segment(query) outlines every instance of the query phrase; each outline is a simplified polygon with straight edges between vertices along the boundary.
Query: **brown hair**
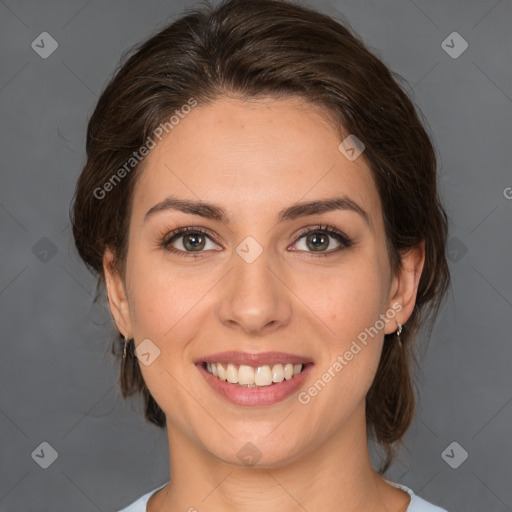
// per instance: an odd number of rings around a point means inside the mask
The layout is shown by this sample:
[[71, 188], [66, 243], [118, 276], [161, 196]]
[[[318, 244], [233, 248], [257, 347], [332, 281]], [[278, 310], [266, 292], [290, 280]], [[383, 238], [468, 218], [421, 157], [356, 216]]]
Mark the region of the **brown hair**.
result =
[[[147, 140], [159, 125], [192, 98], [200, 104], [206, 104], [222, 96], [242, 98], [299, 96], [324, 109], [342, 132], [354, 134], [365, 144], [364, 157], [369, 164], [381, 199], [390, 259], [395, 272], [400, 268], [400, 252], [425, 241], [426, 258], [418, 289], [415, 308], [400, 337], [403, 349], [387, 334], [376, 376], [366, 398], [367, 434], [385, 450], [385, 459], [379, 473], [387, 470], [396, 453], [394, 443], [400, 441], [412, 421], [415, 403], [411, 365], [417, 363], [411, 344], [412, 337], [427, 318], [434, 319], [450, 280], [445, 251], [447, 220], [437, 192], [435, 151], [415, 108], [394, 74], [376, 57], [350, 29], [331, 17], [288, 1], [270, 0], [227, 0], [215, 7], [208, 5], [188, 12], [140, 45], [116, 73], [102, 94], [88, 125], [86, 148], [87, 160], [77, 183], [71, 215], [76, 248], [87, 266], [98, 276], [97, 291], [104, 282], [102, 259], [106, 246], [115, 250], [115, 268], [123, 274], [132, 197], [136, 179], [143, 167], [144, 159], [114, 183], [113, 176]], [[120, 388], [124, 398], [138, 392], [144, 397], [146, 419], [161, 427], [165, 426], [165, 414], [152, 397], [144, 381], [130, 341], [129, 355], [121, 367]], [[117, 332], [111, 348], [112, 354], [119, 355], [124, 336]], [[109, 194], [97, 193], [110, 179]]]

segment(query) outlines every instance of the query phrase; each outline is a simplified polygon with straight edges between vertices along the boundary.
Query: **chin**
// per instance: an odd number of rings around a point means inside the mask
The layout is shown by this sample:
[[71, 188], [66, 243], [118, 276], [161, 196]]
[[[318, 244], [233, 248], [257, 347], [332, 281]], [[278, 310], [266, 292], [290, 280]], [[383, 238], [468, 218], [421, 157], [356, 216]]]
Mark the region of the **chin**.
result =
[[284, 466], [292, 462], [306, 449], [299, 447], [288, 438], [285, 445], [282, 439], [271, 439], [268, 435], [260, 437], [244, 435], [246, 436], [233, 437], [228, 443], [223, 442], [221, 446], [212, 446], [204, 445], [204, 448], [214, 456], [224, 462], [235, 466], [259, 469], [273, 469]]

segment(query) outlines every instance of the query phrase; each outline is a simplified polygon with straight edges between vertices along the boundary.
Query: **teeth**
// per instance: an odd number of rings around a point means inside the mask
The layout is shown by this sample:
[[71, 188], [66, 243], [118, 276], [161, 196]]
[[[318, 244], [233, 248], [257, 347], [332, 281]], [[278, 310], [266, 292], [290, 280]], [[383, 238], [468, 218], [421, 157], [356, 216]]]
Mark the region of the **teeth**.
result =
[[244, 365], [240, 365], [238, 372], [238, 380], [239, 384], [244, 385], [256, 384], [255, 383], [255, 373], [252, 367]]
[[271, 367], [267, 365], [257, 367], [253, 367], [246, 365], [237, 365], [230, 363], [224, 366], [220, 363], [214, 363], [206, 362], [206, 371], [222, 380], [245, 387], [262, 387], [269, 386], [273, 383], [279, 383], [285, 380], [289, 380], [300, 373], [303, 368], [303, 364], [275, 364]]
[[226, 371], [223, 366], [219, 363], [213, 363], [217, 368], [218, 376], [221, 380], [225, 381], [227, 380], [226, 375]]
[[282, 364], [275, 364], [272, 369], [272, 380], [277, 383], [282, 382], [284, 379], [284, 369]]
[[261, 366], [257, 368], [254, 379], [256, 385], [261, 386], [268, 386], [272, 384], [272, 373], [269, 366], [265, 365], [266, 366]]
[[227, 379], [228, 382], [233, 383], [238, 383], [238, 372], [236, 367], [232, 364], [228, 364], [227, 367], [226, 373]]

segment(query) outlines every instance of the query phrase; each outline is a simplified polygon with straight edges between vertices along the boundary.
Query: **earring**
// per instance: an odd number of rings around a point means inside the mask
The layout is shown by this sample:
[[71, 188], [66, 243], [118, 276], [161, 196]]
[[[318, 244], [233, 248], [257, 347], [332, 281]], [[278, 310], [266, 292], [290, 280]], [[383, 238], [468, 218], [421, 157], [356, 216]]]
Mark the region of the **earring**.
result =
[[124, 343], [123, 356], [122, 356], [124, 360], [126, 358], [127, 346], [127, 342], [129, 341], [127, 336], [124, 336]]
[[399, 346], [402, 348], [402, 343], [400, 339], [400, 333], [401, 335], [403, 328], [402, 330], [402, 325], [398, 323], [398, 327], [396, 331], [396, 334]]

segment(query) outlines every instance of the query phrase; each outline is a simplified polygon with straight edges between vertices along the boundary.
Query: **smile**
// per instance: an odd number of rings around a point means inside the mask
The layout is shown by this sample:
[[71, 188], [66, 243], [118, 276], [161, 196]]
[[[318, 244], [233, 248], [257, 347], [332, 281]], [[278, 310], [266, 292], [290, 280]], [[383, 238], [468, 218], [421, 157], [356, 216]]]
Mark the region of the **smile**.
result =
[[256, 407], [273, 405], [291, 398], [304, 386], [315, 365], [309, 355], [270, 351], [257, 353], [252, 353], [241, 351], [225, 351], [216, 353], [204, 354], [196, 358], [194, 363], [207, 384], [216, 395], [238, 406], [251, 406]]
[[243, 387], [264, 387], [283, 382], [285, 380], [290, 380], [301, 373], [306, 365], [289, 363], [283, 364], [279, 363], [271, 365], [261, 365], [255, 367], [241, 364], [227, 363], [204, 362], [203, 365], [207, 372], [220, 380]]

